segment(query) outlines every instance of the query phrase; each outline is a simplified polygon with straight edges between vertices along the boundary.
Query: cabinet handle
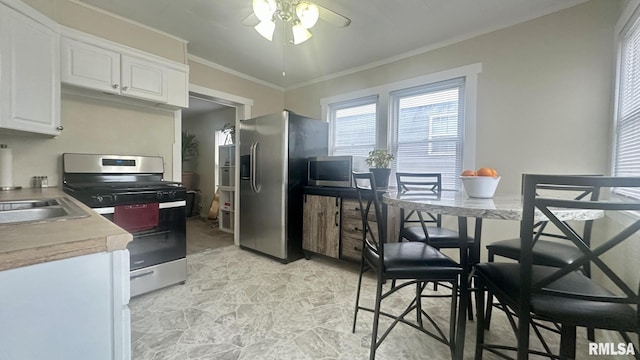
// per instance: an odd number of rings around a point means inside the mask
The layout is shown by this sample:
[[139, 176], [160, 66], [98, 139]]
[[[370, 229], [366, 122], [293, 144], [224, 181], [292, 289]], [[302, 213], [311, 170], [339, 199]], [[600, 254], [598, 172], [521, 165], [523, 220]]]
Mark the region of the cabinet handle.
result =
[[60, 126], [57, 127], [57, 130], [61, 131], [64, 130], [64, 127], [60, 125]]
[[339, 221], [339, 213], [337, 210], [335, 213], [334, 219], [336, 228], [340, 226]]
[[118, 89], [120, 87], [119, 84], [114, 84], [111, 86], [115, 89]]
[[124, 91], [126, 91], [130, 88], [128, 86], [124, 86], [122, 89]]

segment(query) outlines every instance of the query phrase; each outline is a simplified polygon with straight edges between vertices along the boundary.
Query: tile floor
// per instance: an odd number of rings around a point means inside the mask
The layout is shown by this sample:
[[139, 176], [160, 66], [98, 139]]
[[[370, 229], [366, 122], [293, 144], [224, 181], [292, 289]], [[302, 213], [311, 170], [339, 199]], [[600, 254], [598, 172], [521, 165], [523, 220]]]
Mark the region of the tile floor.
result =
[[[263, 359], [267, 360], [306, 359], [368, 359], [372, 316], [368, 313], [360, 311], [355, 334], [351, 332], [357, 277], [357, 265], [318, 257], [307, 260], [302, 259], [286, 265], [234, 246], [232, 240], [215, 240], [206, 235], [213, 232], [207, 223], [195, 223], [190, 219], [191, 234], [200, 233], [198, 250], [188, 254], [188, 279], [185, 285], [176, 285], [134, 298], [130, 302], [132, 318], [132, 351], [134, 360], [189, 359]], [[446, 346], [403, 324], [394, 329], [378, 350], [377, 360], [415, 359], [450, 359], [450, 353]], [[504, 316], [497, 310], [491, 330], [486, 336], [490, 339], [513, 339]], [[448, 316], [448, 299], [428, 299], [426, 307], [435, 318], [446, 323]], [[467, 322], [465, 359], [473, 359], [475, 322]], [[375, 280], [365, 277], [362, 295], [364, 301], [372, 304], [375, 293]], [[410, 293], [387, 299], [386, 308], [399, 308], [411, 297]], [[586, 359], [587, 346], [582, 333], [578, 348], [579, 358]], [[485, 352], [484, 359], [497, 359], [494, 355]]]

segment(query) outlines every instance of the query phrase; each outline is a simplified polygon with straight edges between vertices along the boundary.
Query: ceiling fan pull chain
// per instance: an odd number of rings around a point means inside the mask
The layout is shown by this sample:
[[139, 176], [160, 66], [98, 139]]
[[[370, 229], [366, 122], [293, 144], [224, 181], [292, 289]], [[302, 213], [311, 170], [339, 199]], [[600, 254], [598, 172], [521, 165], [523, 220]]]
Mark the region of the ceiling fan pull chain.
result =
[[283, 29], [282, 46], [283, 50], [282, 55], [282, 76], [284, 77], [286, 76], [285, 67], [285, 58], [286, 60], [285, 52], [287, 44], [286, 33], [286, 24], [283, 24], [282, 29]]

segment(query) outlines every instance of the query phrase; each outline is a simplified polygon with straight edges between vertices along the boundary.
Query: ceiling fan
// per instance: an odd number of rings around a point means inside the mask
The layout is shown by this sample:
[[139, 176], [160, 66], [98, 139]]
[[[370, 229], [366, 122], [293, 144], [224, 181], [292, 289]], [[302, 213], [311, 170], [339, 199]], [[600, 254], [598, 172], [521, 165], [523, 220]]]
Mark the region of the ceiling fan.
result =
[[302, 43], [313, 36], [309, 30], [315, 25], [318, 19], [322, 20], [339, 27], [345, 27], [349, 25], [352, 20], [338, 13], [307, 0], [252, 0], [253, 13], [246, 17], [242, 22], [244, 25], [251, 26], [262, 36], [268, 40], [272, 41], [277, 21], [281, 21], [286, 26], [290, 26], [292, 35], [291, 42], [295, 45]]

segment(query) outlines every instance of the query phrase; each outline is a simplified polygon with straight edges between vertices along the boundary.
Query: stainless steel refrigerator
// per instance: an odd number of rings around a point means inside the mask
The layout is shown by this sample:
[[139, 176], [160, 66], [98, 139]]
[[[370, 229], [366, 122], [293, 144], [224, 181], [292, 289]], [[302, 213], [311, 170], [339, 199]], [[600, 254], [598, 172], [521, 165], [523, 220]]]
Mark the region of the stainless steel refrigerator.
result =
[[302, 258], [302, 232], [303, 188], [306, 184], [307, 176], [307, 157], [328, 155], [328, 126], [326, 122], [301, 116], [286, 110], [280, 113], [258, 117], [240, 122], [239, 133], [240, 168], [239, 209], [239, 240], [241, 248], [253, 250], [270, 256], [285, 263]]

